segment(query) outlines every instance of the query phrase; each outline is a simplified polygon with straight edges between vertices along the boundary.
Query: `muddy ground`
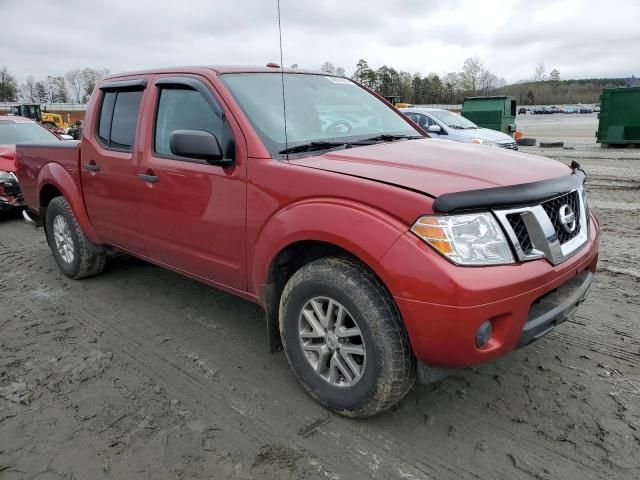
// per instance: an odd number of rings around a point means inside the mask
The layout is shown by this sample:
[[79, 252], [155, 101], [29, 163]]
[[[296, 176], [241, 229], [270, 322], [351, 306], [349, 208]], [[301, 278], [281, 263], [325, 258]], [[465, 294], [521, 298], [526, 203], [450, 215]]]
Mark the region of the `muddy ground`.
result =
[[640, 151], [598, 149], [589, 138], [577, 136], [570, 150], [527, 149], [569, 162], [575, 158], [588, 170], [591, 202], [603, 225], [600, 269], [587, 301], [572, 318], [537, 343], [490, 364], [464, 370], [434, 385], [416, 387], [397, 408], [376, 418], [356, 422], [329, 413], [314, 403], [296, 382], [282, 354], [268, 354], [262, 311], [255, 305], [125, 255], [112, 260], [102, 276], [74, 282], [59, 273], [42, 234], [16, 219], [0, 222], [0, 479], [270, 479], [594, 479], [636, 479], [640, 477], [640, 248]]

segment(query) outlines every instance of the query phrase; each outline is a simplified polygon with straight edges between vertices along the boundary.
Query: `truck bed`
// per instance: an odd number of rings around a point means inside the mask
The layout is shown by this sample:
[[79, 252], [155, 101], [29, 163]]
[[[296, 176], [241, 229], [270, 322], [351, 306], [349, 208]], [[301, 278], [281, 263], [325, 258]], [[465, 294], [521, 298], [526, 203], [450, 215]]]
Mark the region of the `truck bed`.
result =
[[79, 169], [80, 165], [80, 141], [70, 140], [56, 143], [21, 143], [16, 146], [17, 166], [16, 172], [26, 203], [33, 207], [41, 205], [38, 196], [41, 185], [45, 184], [50, 175], [56, 176], [56, 170], [62, 169], [70, 175], [79, 189], [80, 183]]

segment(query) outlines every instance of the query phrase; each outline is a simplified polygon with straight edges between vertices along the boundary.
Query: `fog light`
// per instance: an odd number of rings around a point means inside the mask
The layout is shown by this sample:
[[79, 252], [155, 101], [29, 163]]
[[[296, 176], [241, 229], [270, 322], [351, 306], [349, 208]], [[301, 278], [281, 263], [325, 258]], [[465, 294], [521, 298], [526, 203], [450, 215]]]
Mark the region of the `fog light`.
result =
[[490, 339], [492, 335], [492, 326], [491, 322], [487, 320], [480, 327], [477, 332], [475, 341], [478, 348], [482, 348], [486, 346]]

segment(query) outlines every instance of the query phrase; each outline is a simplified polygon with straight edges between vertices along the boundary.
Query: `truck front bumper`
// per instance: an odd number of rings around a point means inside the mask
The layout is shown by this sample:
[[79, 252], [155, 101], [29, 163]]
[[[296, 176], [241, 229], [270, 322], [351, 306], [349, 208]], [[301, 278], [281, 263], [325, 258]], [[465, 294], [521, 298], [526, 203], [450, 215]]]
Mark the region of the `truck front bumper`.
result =
[[[514, 349], [525, 346], [546, 334], [572, 314], [580, 303], [584, 301], [595, 272], [598, 258], [599, 227], [593, 216], [589, 238], [579, 253], [561, 264], [553, 266], [544, 259], [512, 265], [473, 268], [456, 266], [429, 250], [429, 261], [416, 261], [415, 250], [429, 247], [406, 236], [383, 257], [383, 266], [408, 269], [400, 283], [393, 286], [392, 293], [405, 323], [415, 355], [419, 361], [429, 366], [443, 369], [464, 367], [481, 363], [503, 356]], [[488, 342], [481, 347], [476, 345], [476, 336], [481, 326], [487, 321], [491, 323], [492, 334]], [[414, 283], [421, 272], [423, 281], [419, 287]], [[427, 300], [430, 296], [440, 302]]]
[[591, 285], [594, 274], [588, 270], [584, 270], [559, 287], [538, 299], [532, 304], [526, 321], [517, 344], [517, 348], [523, 347], [542, 337], [573, 314], [577, 308], [586, 298], [588, 290]]

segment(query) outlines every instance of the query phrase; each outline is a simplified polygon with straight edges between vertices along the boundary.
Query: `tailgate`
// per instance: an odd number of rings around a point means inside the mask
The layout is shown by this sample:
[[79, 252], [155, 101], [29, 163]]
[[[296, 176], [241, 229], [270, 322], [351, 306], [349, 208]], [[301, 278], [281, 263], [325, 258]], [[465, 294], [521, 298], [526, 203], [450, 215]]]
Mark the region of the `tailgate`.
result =
[[[39, 208], [38, 182], [42, 181], [40, 177], [42, 168], [46, 165], [48, 169], [55, 169], [61, 167], [72, 176], [75, 182], [79, 182], [80, 141], [67, 140], [54, 143], [21, 143], [16, 145], [16, 172], [25, 201], [30, 208]], [[58, 164], [55, 166], [47, 165], [51, 163]]]

